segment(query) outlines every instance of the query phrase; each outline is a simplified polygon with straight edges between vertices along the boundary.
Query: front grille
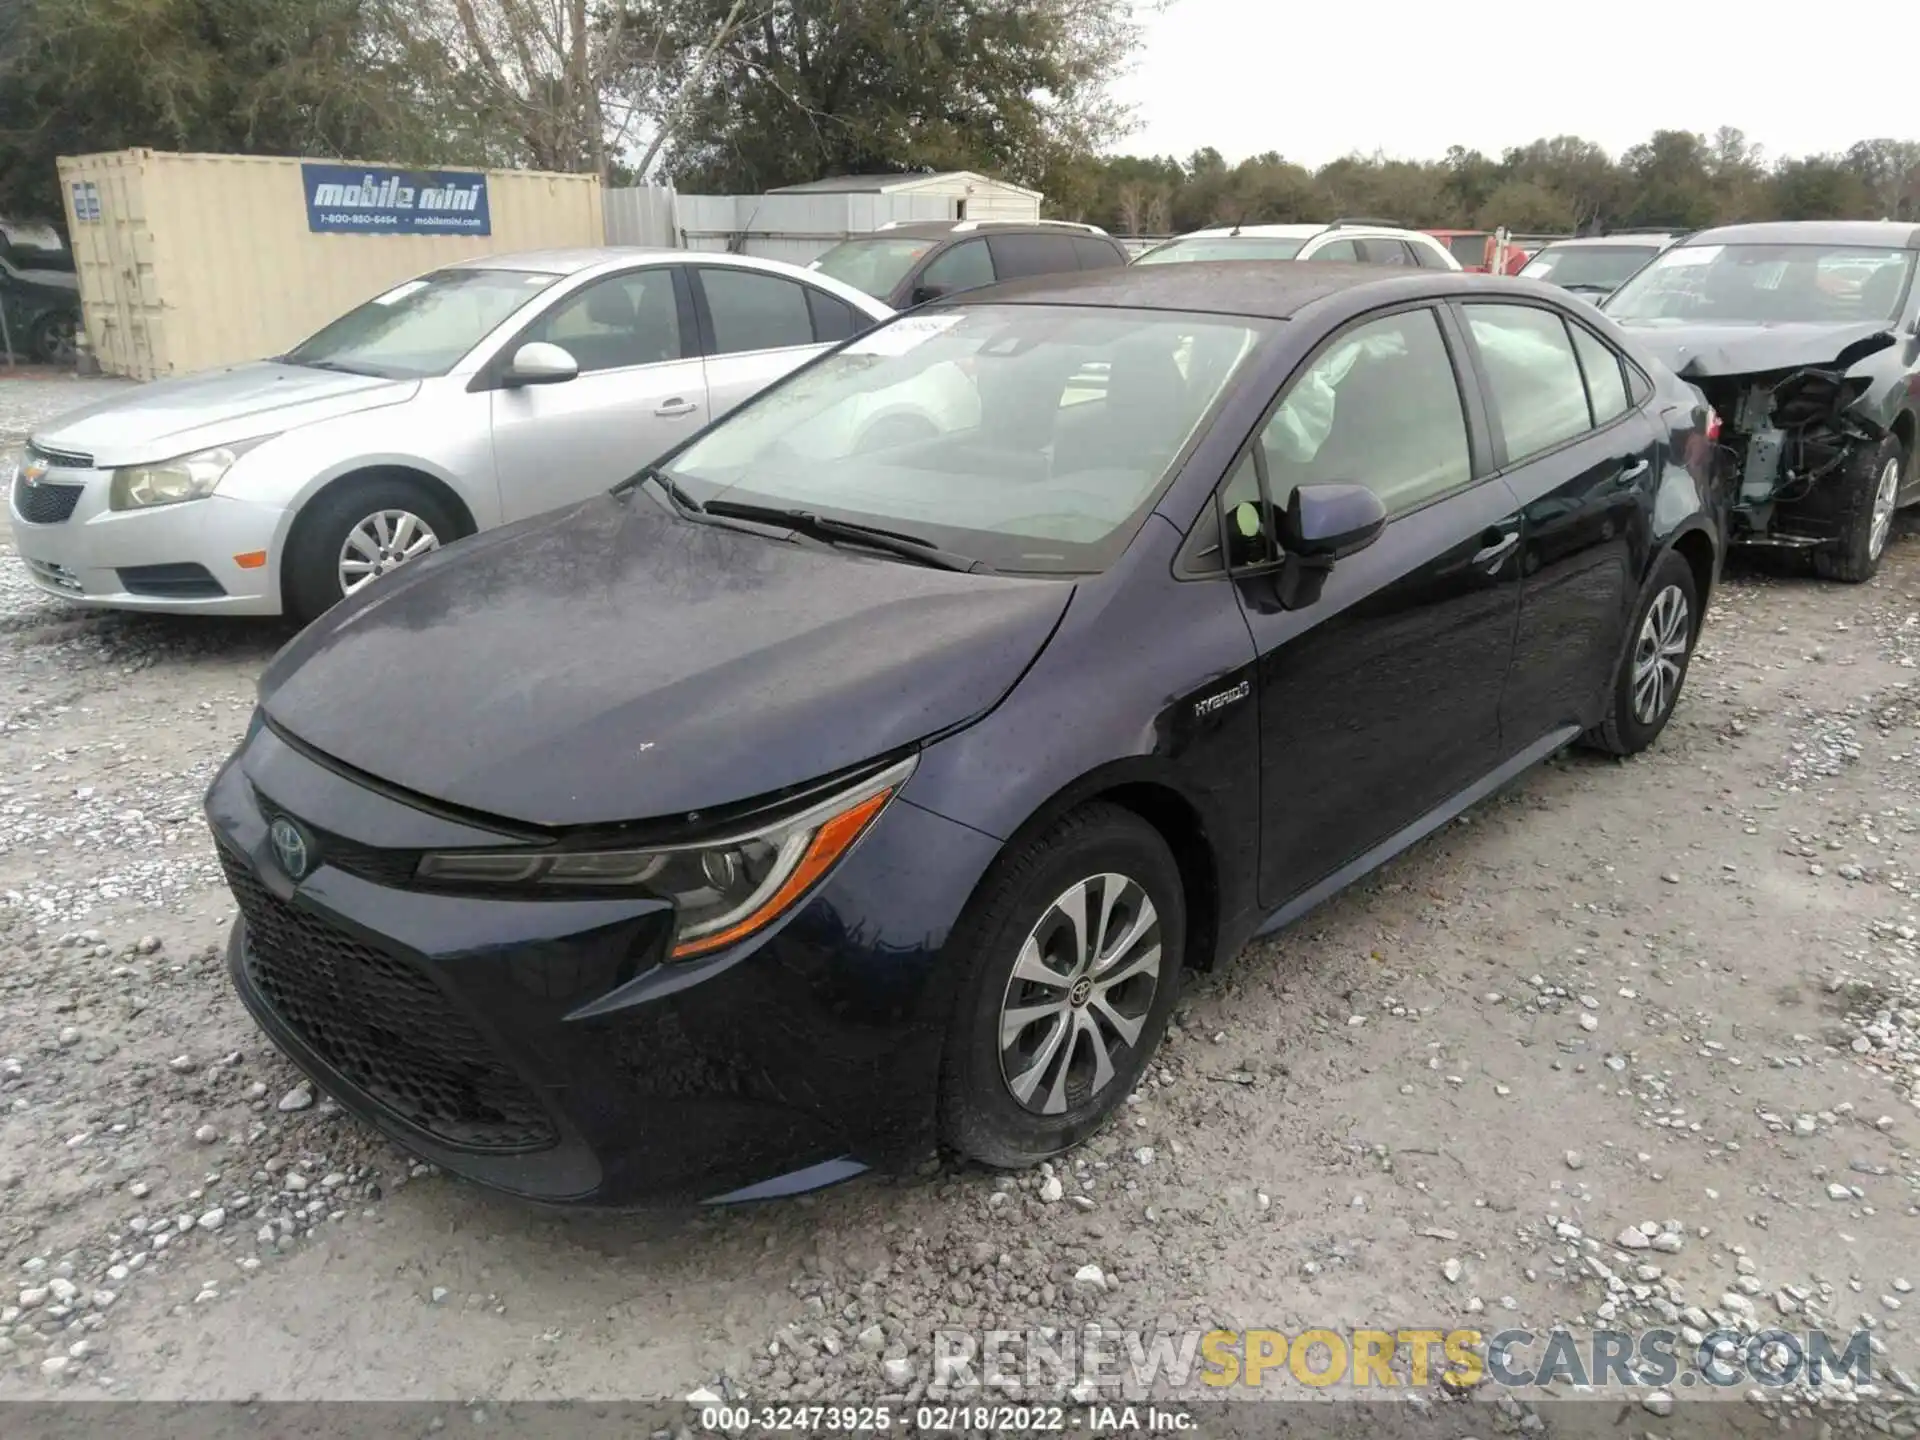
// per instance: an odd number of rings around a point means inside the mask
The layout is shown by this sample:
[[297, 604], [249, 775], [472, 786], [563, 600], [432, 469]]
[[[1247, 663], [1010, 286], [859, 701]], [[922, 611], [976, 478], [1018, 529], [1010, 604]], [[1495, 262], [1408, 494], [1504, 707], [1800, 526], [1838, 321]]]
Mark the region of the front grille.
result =
[[195, 563], [177, 563], [120, 568], [117, 572], [121, 586], [127, 593], [157, 598], [215, 598], [226, 594], [224, 588], [205, 566]]
[[[415, 850], [380, 849], [349, 840], [330, 832], [319, 830], [303, 821], [298, 823], [314, 838], [316, 863], [329, 865], [375, 883], [392, 887], [405, 887], [414, 880], [422, 852]], [[253, 797], [269, 824], [278, 816], [294, 819], [256, 790]]]
[[77, 452], [61, 452], [29, 444], [26, 449], [26, 453], [43, 461], [51, 468], [66, 469], [89, 470], [93, 468], [93, 456]]
[[394, 1114], [451, 1147], [480, 1152], [525, 1152], [550, 1146], [558, 1139], [553, 1125], [530, 1088], [503, 1063], [430, 978], [413, 965], [363, 943], [321, 917], [274, 896], [223, 842], [217, 849], [248, 928], [244, 964], [250, 981], [283, 1022], [353, 1086]]
[[13, 493], [14, 507], [22, 519], [33, 524], [62, 524], [71, 517], [83, 492], [84, 486], [43, 481], [31, 485], [21, 476], [16, 478]]

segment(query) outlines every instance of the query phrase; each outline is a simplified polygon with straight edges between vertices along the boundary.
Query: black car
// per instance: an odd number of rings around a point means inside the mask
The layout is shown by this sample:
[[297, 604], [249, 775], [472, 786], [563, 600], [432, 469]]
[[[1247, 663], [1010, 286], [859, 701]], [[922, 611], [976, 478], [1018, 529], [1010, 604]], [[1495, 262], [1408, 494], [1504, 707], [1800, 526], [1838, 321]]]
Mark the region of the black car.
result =
[[[998, 287], [897, 317], [794, 373], [603, 498], [477, 536], [398, 570], [308, 627], [267, 669], [250, 733], [210, 787], [206, 809], [240, 909], [227, 953], [238, 993], [275, 1042], [345, 1106], [446, 1168], [523, 1196], [601, 1204], [766, 1197], [921, 1158], [938, 1138], [991, 1165], [1025, 1166], [1087, 1138], [1132, 1088], [1163, 1034], [1183, 971], [1220, 965], [1575, 739], [1621, 755], [1651, 744], [1671, 715], [1721, 562], [1700, 400], [1591, 308], [1551, 287], [1454, 273], [1226, 263], [1126, 269]], [[923, 393], [947, 420], [940, 433], [868, 449], [850, 419]], [[963, 375], [978, 406], [943, 402]]]
[[50, 225], [0, 218], [0, 309], [5, 313], [6, 333], [15, 355], [51, 364], [70, 365], [76, 360], [81, 308], [74, 255], [57, 229]]
[[892, 223], [875, 232], [840, 242], [808, 266], [867, 293], [898, 309], [906, 309], [970, 289], [1039, 276], [1124, 267], [1129, 257], [1123, 247], [1102, 229], [1077, 222], [964, 220]]
[[1601, 308], [1636, 341], [1707, 395], [1723, 425], [1720, 464], [1732, 490], [1732, 543], [1804, 552], [1823, 576], [1855, 583], [1870, 579], [1880, 565], [1896, 510], [1920, 501], [1920, 466], [1916, 466], [1916, 416], [1920, 411], [1920, 288], [1914, 283], [1920, 225], [1897, 222], [1785, 222], [1727, 226], [1697, 233], [1659, 255], [1603, 302]]

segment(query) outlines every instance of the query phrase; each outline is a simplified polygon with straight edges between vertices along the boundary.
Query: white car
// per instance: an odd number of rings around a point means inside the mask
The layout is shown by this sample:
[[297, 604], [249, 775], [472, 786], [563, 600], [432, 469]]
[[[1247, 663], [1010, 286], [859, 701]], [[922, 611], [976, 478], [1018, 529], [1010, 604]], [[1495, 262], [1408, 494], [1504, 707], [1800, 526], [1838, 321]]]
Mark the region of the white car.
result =
[[[11, 467], [9, 512], [17, 550], [39, 588], [80, 604], [118, 608], [310, 618], [407, 560], [464, 536], [603, 492], [790, 371], [895, 312], [852, 286], [784, 264], [728, 254], [605, 248], [495, 256], [447, 266], [401, 284], [343, 316], [283, 356], [144, 385], [45, 425]], [[944, 422], [890, 411], [871, 417], [906, 435]]]
[[1463, 268], [1442, 243], [1430, 235], [1381, 221], [1342, 219], [1326, 224], [1255, 224], [1205, 229], [1179, 236], [1139, 255], [1132, 263], [1138, 265], [1204, 261], [1317, 260], [1458, 271]]

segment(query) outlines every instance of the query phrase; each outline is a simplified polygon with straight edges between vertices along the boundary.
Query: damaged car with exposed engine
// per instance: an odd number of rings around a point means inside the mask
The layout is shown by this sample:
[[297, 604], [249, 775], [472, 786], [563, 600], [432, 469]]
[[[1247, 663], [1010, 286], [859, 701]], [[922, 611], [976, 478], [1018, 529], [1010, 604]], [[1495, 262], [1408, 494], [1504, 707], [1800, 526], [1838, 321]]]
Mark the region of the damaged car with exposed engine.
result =
[[1854, 584], [1872, 578], [1885, 551], [1896, 511], [1920, 500], [1920, 466], [1915, 465], [1916, 412], [1920, 410], [1920, 295], [1914, 282], [1920, 227], [1912, 223], [1819, 221], [1732, 225], [1699, 232], [1660, 254], [1602, 303], [1604, 313], [1705, 396], [1718, 418], [1713, 431], [1731, 504], [1729, 542], [1806, 552], [1818, 574]]

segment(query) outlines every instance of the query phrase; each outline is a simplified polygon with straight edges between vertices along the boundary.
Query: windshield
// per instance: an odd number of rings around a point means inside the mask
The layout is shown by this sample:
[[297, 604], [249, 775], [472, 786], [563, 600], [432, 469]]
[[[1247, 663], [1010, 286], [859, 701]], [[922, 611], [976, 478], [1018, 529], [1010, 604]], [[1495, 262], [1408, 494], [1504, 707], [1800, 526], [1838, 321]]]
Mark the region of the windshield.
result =
[[801, 509], [911, 535], [1005, 572], [1088, 573], [1104, 568], [1126, 548], [1180, 456], [1269, 324], [1235, 317], [1073, 307], [980, 305], [897, 318], [797, 373], [722, 419], [672, 461], [667, 472], [696, 501], [728, 500]]
[[1519, 272], [1521, 277], [1541, 280], [1572, 289], [1612, 290], [1622, 283], [1659, 251], [1658, 245], [1624, 246], [1559, 246], [1549, 245], [1532, 258]]
[[836, 245], [813, 262], [809, 268], [859, 289], [876, 298], [884, 299], [891, 294], [916, 263], [938, 243], [938, 238], [856, 238]]
[[288, 363], [396, 378], [422, 378], [446, 373], [490, 332], [560, 277], [552, 273], [474, 268], [448, 270], [409, 280], [346, 314], [280, 358]]
[[1678, 246], [1661, 254], [1604, 302], [1603, 309], [1616, 320], [1683, 322], [1693, 320], [1754, 323], [1886, 323], [1897, 317], [1915, 263], [1913, 251], [1887, 248], [1806, 244], [1706, 244]]
[[1288, 260], [1295, 258], [1306, 243], [1306, 238], [1213, 236], [1178, 239], [1140, 256], [1132, 263], [1143, 264], [1218, 261]]

